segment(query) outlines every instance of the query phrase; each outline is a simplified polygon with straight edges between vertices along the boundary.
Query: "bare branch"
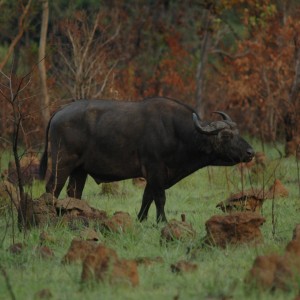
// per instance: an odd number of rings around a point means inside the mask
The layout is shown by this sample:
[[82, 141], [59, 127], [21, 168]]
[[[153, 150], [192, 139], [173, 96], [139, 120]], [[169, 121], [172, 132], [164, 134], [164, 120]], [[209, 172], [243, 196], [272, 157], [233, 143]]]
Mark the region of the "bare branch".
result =
[[249, 54], [250, 52], [250, 51], [248, 48], [245, 52], [234, 54], [236, 55], [232, 55], [232, 54], [227, 52], [220, 49], [214, 49], [210, 50], [210, 53], [214, 54], [218, 54], [228, 57], [233, 60], [239, 58], [243, 57]]
[[21, 16], [19, 17], [18, 24], [18, 33], [12, 41], [6, 54], [4, 58], [0, 64], [0, 70], [2, 70], [4, 66], [5, 66], [13, 51], [15, 47], [23, 35], [25, 29], [24, 26], [25, 20], [29, 11], [29, 10], [32, 0], [28, 0], [27, 5], [25, 6]]
[[111, 73], [118, 63], [119, 61], [118, 59], [112, 66], [108, 72], [107, 73], [104, 80], [101, 88], [99, 93], [96, 94], [96, 97], [100, 96], [103, 92], [105, 88], [109, 77]]

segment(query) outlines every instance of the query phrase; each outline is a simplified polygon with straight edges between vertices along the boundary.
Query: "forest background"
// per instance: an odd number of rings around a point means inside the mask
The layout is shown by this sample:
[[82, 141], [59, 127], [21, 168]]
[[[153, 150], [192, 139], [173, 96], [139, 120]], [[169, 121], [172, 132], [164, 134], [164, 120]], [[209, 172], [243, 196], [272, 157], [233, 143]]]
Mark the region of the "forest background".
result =
[[[212, 119], [211, 111], [224, 110], [236, 121], [243, 132], [275, 144], [279, 141], [285, 142], [287, 155], [295, 152], [299, 143], [300, 115], [300, 0], [221, 0], [215, 1], [143, 0], [75, 0], [0, 0], [0, 134], [0, 147], [5, 148], [14, 134], [16, 119], [21, 124], [19, 136], [26, 149], [38, 149], [43, 142], [44, 130], [51, 114], [65, 104], [78, 99], [95, 99], [108, 98], [138, 101], [150, 96], [164, 96], [178, 99], [196, 108], [203, 119]], [[16, 118], [16, 112], [22, 117]]]

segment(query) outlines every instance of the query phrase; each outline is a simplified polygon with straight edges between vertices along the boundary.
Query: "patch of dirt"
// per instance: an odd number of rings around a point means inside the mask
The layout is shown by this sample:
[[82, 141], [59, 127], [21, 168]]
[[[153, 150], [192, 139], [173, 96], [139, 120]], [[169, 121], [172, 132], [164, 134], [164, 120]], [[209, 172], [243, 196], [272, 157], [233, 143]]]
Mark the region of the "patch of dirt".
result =
[[248, 243], [255, 244], [263, 241], [263, 237], [259, 227], [265, 222], [265, 218], [258, 214], [250, 212], [237, 212], [227, 215], [217, 215], [213, 216], [205, 223], [206, 227], [207, 234], [205, 238], [205, 243], [223, 248], [225, 248], [227, 244], [235, 244], [233, 245]]
[[76, 238], [74, 239], [73, 239], [67, 253], [66, 254], [63, 258], [62, 261], [63, 264], [67, 264], [79, 262], [83, 262], [90, 252], [94, 250], [97, 246], [97, 243], [94, 241], [90, 241], [80, 240]]
[[171, 265], [171, 271], [175, 273], [179, 273], [194, 272], [197, 270], [198, 270], [198, 265], [195, 263], [190, 262], [183, 260], [181, 260], [176, 263]]
[[101, 227], [104, 231], [108, 231], [118, 233], [127, 232], [133, 230], [133, 222], [131, 217], [128, 213], [119, 211], [120, 212], [115, 212], [113, 216], [111, 218], [107, 219], [102, 222]]
[[136, 261], [131, 260], [119, 259], [115, 251], [109, 248], [102, 244], [99, 244], [94, 250], [90, 252], [86, 258], [83, 263], [83, 267], [81, 279], [84, 282], [91, 280], [102, 281], [107, 281], [112, 284], [120, 284], [118, 283], [130, 284], [131, 286], [135, 286], [139, 284], [139, 278]]

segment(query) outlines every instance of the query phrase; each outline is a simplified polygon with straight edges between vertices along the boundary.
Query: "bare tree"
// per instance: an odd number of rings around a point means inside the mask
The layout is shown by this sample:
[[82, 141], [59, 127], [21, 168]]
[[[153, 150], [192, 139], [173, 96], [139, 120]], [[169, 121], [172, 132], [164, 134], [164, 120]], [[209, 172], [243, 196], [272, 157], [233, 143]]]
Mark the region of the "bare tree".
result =
[[[287, 112], [284, 117], [286, 143], [288, 143], [294, 141], [297, 129], [296, 126], [296, 121], [297, 115], [296, 117], [297, 109], [296, 111], [297, 102], [299, 98], [300, 86], [300, 41], [299, 36], [295, 37], [295, 73], [291, 88], [289, 93], [288, 102], [289, 107], [288, 108]], [[288, 154], [290, 153], [285, 153]]]
[[[21, 170], [20, 160], [23, 155], [18, 152], [20, 151], [19, 146], [20, 132], [22, 129], [22, 124], [25, 117], [24, 113], [22, 111], [22, 107], [26, 99], [21, 97], [22, 93], [29, 85], [31, 81], [31, 76], [32, 70], [27, 74], [21, 78], [17, 78], [13, 76], [13, 63], [9, 75], [0, 70], [0, 100], [5, 101], [9, 104], [10, 108], [10, 115], [6, 117], [8, 122], [12, 123], [13, 130], [11, 136], [11, 143], [14, 160], [16, 168], [18, 193], [16, 194], [20, 197], [18, 202], [20, 206], [27, 207], [27, 198], [24, 189], [24, 184], [22, 175]], [[26, 216], [21, 209], [18, 216], [19, 224], [22, 228], [26, 221]], [[12, 196], [11, 201], [13, 202]], [[15, 205], [17, 203], [12, 203]]]
[[203, 13], [203, 31], [204, 31], [201, 45], [200, 54], [200, 60], [197, 67], [196, 82], [197, 86], [196, 87], [196, 107], [198, 112], [200, 116], [202, 116], [203, 104], [203, 98], [204, 76], [205, 72], [204, 72], [207, 61], [208, 54], [211, 38], [211, 33], [210, 28], [212, 17], [210, 10], [212, 4], [208, 4]]
[[41, 87], [41, 95], [42, 93], [41, 102], [41, 109], [43, 117], [44, 128], [46, 128], [48, 121], [50, 117], [49, 100], [49, 96], [47, 88], [47, 79], [45, 61], [46, 50], [47, 34], [48, 25], [49, 17], [49, 11], [48, 0], [42, 0], [42, 18], [40, 38], [39, 49], [39, 65], [38, 63], [40, 77]]
[[120, 28], [119, 25], [113, 34], [108, 33], [108, 26], [103, 26], [101, 23], [104, 17], [102, 13], [97, 13], [92, 23], [89, 17], [83, 12], [78, 12], [75, 19], [62, 22], [59, 34], [61, 36], [57, 43], [59, 58], [56, 62], [56, 70], [60, 81], [64, 88], [68, 90], [73, 99], [78, 99], [97, 98], [101, 96], [107, 84], [109, 78], [120, 59], [116, 59], [111, 63], [109, 62], [110, 48], [119, 33]]
[[6, 54], [4, 57], [4, 58], [0, 63], [0, 70], [3, 70], [4, 67], [8, 61], [12, 54], [16, 46], [22, 37], [24, 33], [26, 24], [27, 16], [28, 18], [29, 11], [32, 1], [33, 0], [28, 0], [27, 4], [24, 7], [22, 4], [22, 8], [23, 10], [18, 20], [18, 31], [17, 35], [13, 38]]

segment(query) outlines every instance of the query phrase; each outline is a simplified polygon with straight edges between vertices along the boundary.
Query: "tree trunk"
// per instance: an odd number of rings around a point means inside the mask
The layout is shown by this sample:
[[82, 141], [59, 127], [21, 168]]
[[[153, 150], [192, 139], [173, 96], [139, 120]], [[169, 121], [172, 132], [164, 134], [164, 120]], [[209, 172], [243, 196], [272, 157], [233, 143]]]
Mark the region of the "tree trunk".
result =
[[2, 70], [8, 61], [16, 46], [22, 37], [25, 29], [25, 24], [26, 18], [29, 12], [29, 10], [32, 0], [29, 0], [24, 8], [22, 13], [18, 20], [18, 32], [17, 34], [12, 41], [4, 58], [0, 63], [0, 70]]
[[289, 149], [294, 152], [294, 148], [298, 147], [297, 146], [296, 144], [294, 145], [291, 144], [296, 143], [295, 138], [296, 138], [295, 134], [297, 130], [296, 126], [297, 126], [296, 118], [297, 100], [299, 95], [300, 87], [300, 45], [296, 44], [296, 53], [295, 58], [296, 56], [295, 67], [295, 74], [293, 82], [289, 96], [289, 107], [287, 112], [285, 116], [284, 117], [285, 131], [286, 147], [286, 155], [295, 154], [293, 153], [289, 153]]
[[205, 66], [207, 62], [208, 53], [211, 37], [210, 27], [211, 19], [210, 9], [205, 9], [203, 18], [204, 30], [204, 34], [201, 46], [200, 55], [200, 60], [197, 67], [196, 84], [197, 84], [196, 91], [196, 109], [200, 117], [202, 117], [203, 111], [203, 96], [204, 76], [204, 72]]
[[40, 38], [39, 49], [39, 69], [41, 84], [41, 106], [42, 114], [43, 118], [44, 128], [46, 128], [50, 117], [49, 101], [49, 97], [47, 87], [47, 79], [45, 61], [46, 45], [49, 14], [48, 0], [43, 0], [42, 3], [42, 18]]

